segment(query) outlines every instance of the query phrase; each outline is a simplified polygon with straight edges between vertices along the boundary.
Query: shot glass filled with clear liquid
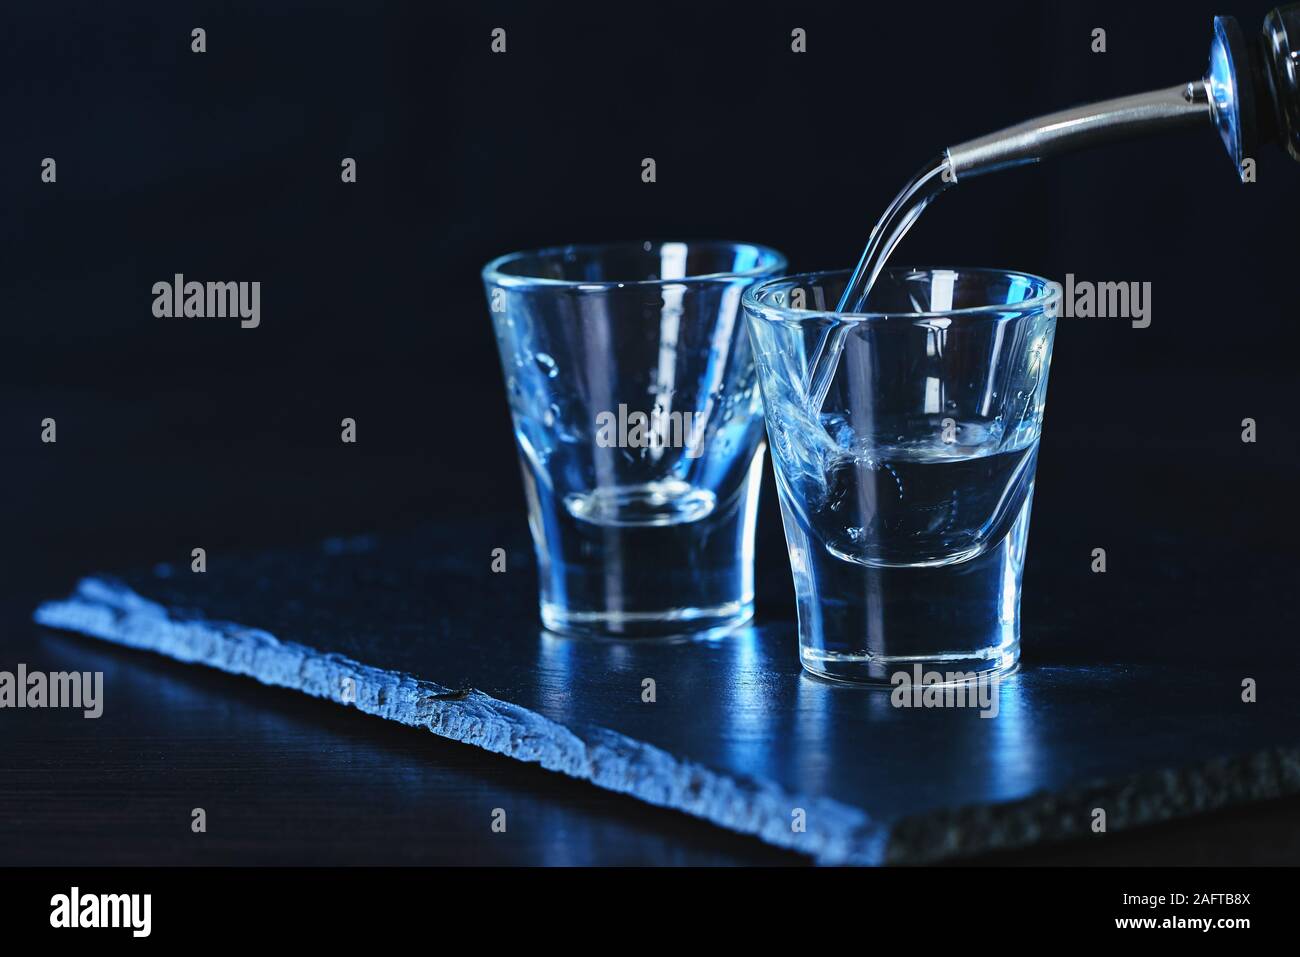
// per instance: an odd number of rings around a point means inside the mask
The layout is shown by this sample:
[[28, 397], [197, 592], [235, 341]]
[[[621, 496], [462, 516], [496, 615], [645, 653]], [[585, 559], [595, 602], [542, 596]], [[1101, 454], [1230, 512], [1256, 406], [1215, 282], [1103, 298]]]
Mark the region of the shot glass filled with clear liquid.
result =
[[529, 522], [538, 562], [541, 620], [548, 629], [567, 634], [629, 638], [717, 634], [753, 616], [753, 550], [764, 432], [757, 377], [740, 307], [741, 292], [753, 282], [779, 274], [786, 262], [778, 252], [752, 244], [704, 241], [570, 246], [508, 255], [491, 262], [483, 271], [523, 471]]
[[849, 273], [820, 273], [773, 280], [750, 288], [743, 300], [755, 351], [796, 594], [801, 663], [825, 678], [888, 683], [900, 672], [940, 672], [945, 681], [1008, 673], [1019, 661], [1021, 584], [1055, 322], [1055, 301], [1048, 281], [1026, 274], [986, 270], [885, 270], [875, 282], [864, 313], [836, 313]]

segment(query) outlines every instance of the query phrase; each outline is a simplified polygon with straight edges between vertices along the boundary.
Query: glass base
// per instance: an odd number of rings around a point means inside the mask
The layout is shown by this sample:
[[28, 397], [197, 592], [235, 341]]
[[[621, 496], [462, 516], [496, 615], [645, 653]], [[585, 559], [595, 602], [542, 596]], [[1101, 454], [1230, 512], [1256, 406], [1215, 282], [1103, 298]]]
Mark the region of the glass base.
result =
[[806, 649], [801, 649], [801, 665], [812, 675], [831, 680], [891, 688], [901, 679], [894, 677], [905, 673], [909, 682], [947, 686], [977, 680], [992, 680], [1012, 674], [1019, 668], [1019, 641], [1012, 644], [988, 647], [982, 654], [940, 655], [917, 657], [899, 657], [843, 654], [821, 655]]
[[578, 611], [543, 602], [540, 609], [542, 623], [548, 631], [567, 636], [611, 640], [705, 640], [722, 636], [752, 619], [754, 611], [752, 602], [730, 602], [706, 608], [672, 608], [656, 612]]
[[604, 639], [669, 639], [709, 637], [743, 625], [753, 617], [754, 531], [763, 455], [760, 444], [734, 495], [721, 499], [705, 489], [682, 482], [667, 481], [631, 486], [610, 486], [562, 498], [542, 492], [525, 471], [530, 507], [530, 523], [538, 559], [540, 612], [544, 628], [557, 634]]
[[848, 562], [805, 535], [794, 540], [791, 549], [797, 596], [801, 663], [810, 673], [836, 680], [887, 686], [905, 679], [914, 683], [949, 685], [1001, 676], [1015, 670], [1019, 662], [1021, 584], [1032, 490], [1007, 534], [978, 555], [952, 564], [907, 567], [871, 566]]

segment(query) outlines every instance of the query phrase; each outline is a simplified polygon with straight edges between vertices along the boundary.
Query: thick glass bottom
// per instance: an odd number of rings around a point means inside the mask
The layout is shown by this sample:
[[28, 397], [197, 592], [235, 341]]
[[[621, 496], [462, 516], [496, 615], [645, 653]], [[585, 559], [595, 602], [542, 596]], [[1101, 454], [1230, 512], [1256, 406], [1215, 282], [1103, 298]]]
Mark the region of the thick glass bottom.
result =
[[855, 683], [878, 685], [883, 688], [894, 687], [904, 674], [911, 684], [928, 683], [944, 686], [977, 680], [990, 680], [1008, 675], [1017, 670], [1019, 661], [1019, 641], [1006, 645], [990, 646], [977, 655], [965, 654], [906, 657], [839, 654], [825, 655], [801, 648], [801, 663], [806, 670], [822, 678]]
[[736, 601], [708, 607], [676, 607], [655, 611], [626, 612], [616, 611], [577, 611], [543, 602], [540, 609], [542, 622], [548, 631], [568, 636], [596, 639], [676, 640], [717, 638], [750, 621], [753, 616], [753, 603]]
[[763, 456], [761, 445], [733, 494], [729, 496], [674, 480], [629, 486], [611, 486], [560, 497], [540, 488], [525, 471], [531, 524], [538, 560], [541, 620], [547, 630], [565, 635], [613, 639], [662, 639], [710, 637], [744, 624], [753, 617], [754, 529]]
[[1004, 675], [1014, 670], [1019, 663], [1021, 585], [1031, 500], [1028, 495], [1008, 532], [977, 555], [949, 565], [877, 566], [846, 562], [787, 519], [787, 527], [796, 529], [790, 543], [797, 597], [801, 663], [809, 672], [836, 680], [885, 685], [905, 681], [944, 685]]

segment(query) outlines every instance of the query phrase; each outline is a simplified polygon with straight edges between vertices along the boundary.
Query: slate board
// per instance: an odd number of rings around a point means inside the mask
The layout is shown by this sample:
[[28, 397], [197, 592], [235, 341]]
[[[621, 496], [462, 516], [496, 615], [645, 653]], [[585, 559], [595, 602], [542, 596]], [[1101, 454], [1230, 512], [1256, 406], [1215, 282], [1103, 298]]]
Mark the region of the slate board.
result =
[[[571, 775], [807, 854], [821, 863], [877, 864], [925, 862], [1067, 838], [1106, 839], [1092, 830], [1095, 808], [1105, 809], [1107, 833], [1245, 802], [1300, 792], [1300, 700], [1291, 691], [1300, 675], [1289, 639], [1295, 625], [1285, 597], [1286, 562], [1226, 563], [1242, 579], [1223, 602], [1224, 566], [1166, 565], [1145, 576], [1055, 578], [1047, 588], [1031, 559], [1026, 598], [1026, 656], [1022, 670], [1001, 683], [997, 718], [981, 718], [975, 709], [894, 709], [887, 693], [827, 682], [802, 673], [796, 660], [793, 622], [775, 621], [712, 642], [622, 643], [571, 640], [545, 634], [536, 626], [535, 580], [517, 522], [447, 523], [404, 535], [328, 541], [316, 549], [210, 557], [206, 575], [175, 564], [125, 576], [86, 578], [70, 598], [41, 605], [36, 621], [289, 687]], [[511, 570], [500, 576], [488, 570], [490, 550], [507, 544]], [[1259, 701], [1242, 702], [1243, 677], [1259, 681]], [[656, 702], [642, 702], [642, 680], [656, 679]], [[804, 810], [806, 831], [791, 828], [796, 809]], [[1177, 550], [1178, 542], [1157, 543], [1148, 550]], [[1254, 608], [1254, 622], [1233, 608]]]

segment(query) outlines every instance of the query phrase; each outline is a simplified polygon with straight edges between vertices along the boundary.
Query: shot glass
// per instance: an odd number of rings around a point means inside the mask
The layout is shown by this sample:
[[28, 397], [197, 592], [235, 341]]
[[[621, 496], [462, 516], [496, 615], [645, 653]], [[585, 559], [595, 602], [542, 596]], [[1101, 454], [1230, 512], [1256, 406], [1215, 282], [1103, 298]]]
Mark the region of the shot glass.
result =
[[774, 250], [751, 244], [711, 241], [567, 246], [502, 256], [482, 270], [523, 471], [531, 533], [538, 562], [541, 621], [548, 630], [568, 634], [630, 638], [717, 634], [752, 617], [754, 532], [764, 441], [761, 401], [749, 340], [740, 313], [740, 296], [750, 283], [782, 273], [786, 259]]
[[979, 269], [885, 270], [873, 288], [865, 315], [834, 312], [849, 273], [820, 273], [776, 279], [751, 288], [742, 300], [754, 346], [796, 595], [802, 666], [820, 676], [851, 681], [894, 683], [898, 673], [945, 685], [1008, 673], [1019, 661], [1021, 587], [1038, 449], [1055, 327], [1055, 298], [1047, 280], [1020, 273]]

